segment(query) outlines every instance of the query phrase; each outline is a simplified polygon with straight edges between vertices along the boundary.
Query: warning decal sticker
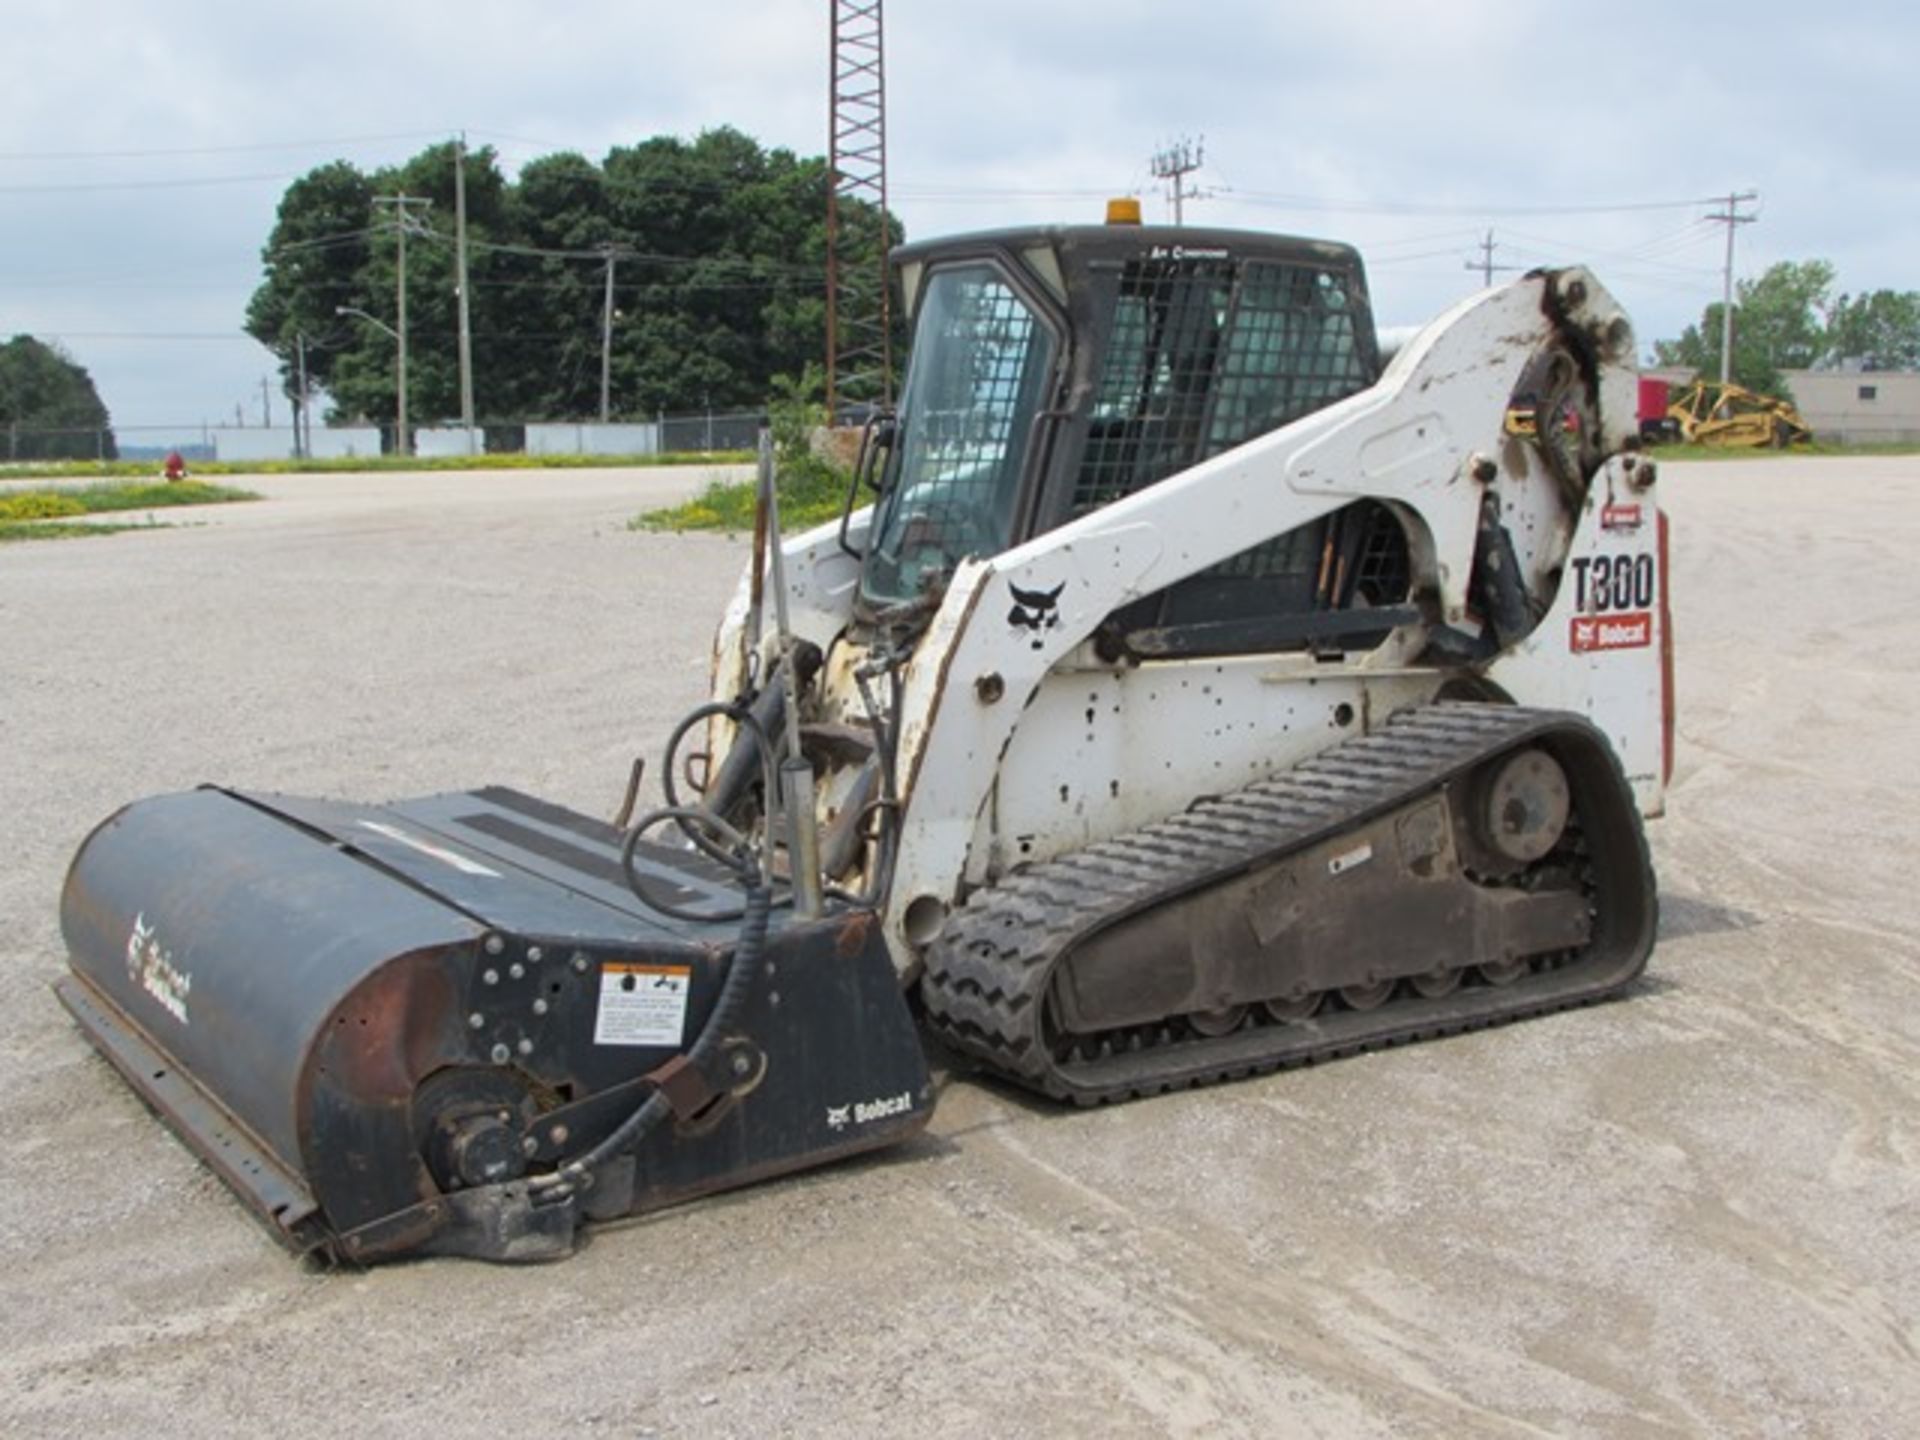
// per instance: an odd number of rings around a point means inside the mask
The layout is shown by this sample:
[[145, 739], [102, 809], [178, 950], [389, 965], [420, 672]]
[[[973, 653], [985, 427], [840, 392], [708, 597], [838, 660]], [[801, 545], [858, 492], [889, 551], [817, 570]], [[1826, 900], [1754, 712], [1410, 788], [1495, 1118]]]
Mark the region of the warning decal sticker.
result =
[[690, 966], [611, 962], [602, 965], [594, 1041], [598, 1045], [678, 1046], [682, 1043], [691, 977]]

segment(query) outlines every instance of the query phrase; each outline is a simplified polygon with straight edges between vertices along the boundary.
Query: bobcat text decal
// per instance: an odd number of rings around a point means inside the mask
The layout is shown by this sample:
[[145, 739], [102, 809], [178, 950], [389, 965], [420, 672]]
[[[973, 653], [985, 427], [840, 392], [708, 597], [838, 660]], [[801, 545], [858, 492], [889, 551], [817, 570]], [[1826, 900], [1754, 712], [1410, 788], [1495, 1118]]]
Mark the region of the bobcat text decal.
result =
[[1652, 618], [1650, 612], [1643, 611], [1604, 616], [1574, 616], [1571, 621], [1570, 648], [1575, 653], [1645, 647], [1652, 643]]
[[897, 1095], [847, 1105], [826, 1107], [826, 1122], [831, 1129], [838, 1131], [853, 1125], [863, 1125], [875, 1120], [906, 1113], [915, 1108], [911, 1092], [903, 1091]]
[[126, 957], [130, 981], [148, 993], [170, 1014], [184, 1025], [189, 1023], [187, 1000], [192, 987], [192, 976], [175, 965], [170, 953], [160, 945], [153, 926], [146, 922], [143, 912], [136, 916], [126, 947]]

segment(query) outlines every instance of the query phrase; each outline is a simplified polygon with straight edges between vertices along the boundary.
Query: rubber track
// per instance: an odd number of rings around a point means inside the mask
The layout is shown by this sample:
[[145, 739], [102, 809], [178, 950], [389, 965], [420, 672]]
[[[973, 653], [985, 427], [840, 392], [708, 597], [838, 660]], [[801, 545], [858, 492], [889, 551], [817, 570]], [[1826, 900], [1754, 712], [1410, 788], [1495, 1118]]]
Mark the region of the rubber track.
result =
[[[1040, 1016], [1055, 967], [1075, 942], [1130, 915], [1324, 840], [1418, 799], [1501, 752], [1572, 727], [1596, 735], [1586, 721], [1563, 712], [1494, 705], [1446, 703], [1407, 711], [1378, 733], [1342, 743], [1280, 776], [1228, 795], [1203, 799], [1181, 814], [1021, 871], [969, 897], [928, 949], [921, 989], [927, 1020], [943, 1042], [1022, 1086], [1088, 1106], [1262, 1073], [1507, 1022], [1610, 998], [1645, 967], [1645, 947], [1596, 981], [1583, 978], [1580, 961], [1562, 971], [1535, 972], [1508, 987], [1468, 989], [1434, 1001], [1403, 994], [1376, 1012], [1346, 1012], [1305, 1023], [1256, 1025], [1217, 1039], [1184, 1039], [1109, 1059], [1058, 1064], [1042, 1039]], [[1636, 814], [1632, 834], [1651, 905], [1651, 866]], [[1632, 800], [1614, 762], [1610, 781], [1631, 812]]]

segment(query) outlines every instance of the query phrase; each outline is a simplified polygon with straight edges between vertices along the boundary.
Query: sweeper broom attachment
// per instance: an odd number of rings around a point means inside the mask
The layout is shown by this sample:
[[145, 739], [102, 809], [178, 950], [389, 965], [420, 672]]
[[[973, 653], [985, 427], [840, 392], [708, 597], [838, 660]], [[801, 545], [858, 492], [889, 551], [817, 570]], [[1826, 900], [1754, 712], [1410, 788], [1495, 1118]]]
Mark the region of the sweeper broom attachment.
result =
[[641, 887], [672, 913], [642, 903], [623, 875], [623, 833], [596, 820], [498, 788], [372, 807], [206, 789], [134, 803], [98, 828], [75, 859], [61, 910], [74, 970], [57, 989], [97, 1048], [288, 1246], [361, 1263], [417, 1252], [529, 1261], [569, 1254], [578, 1221], [632, 1214], [901, 1140], [925, 1125], [931, 1098], [921, 1049], [872, 910], [838, 904], [814, 921], [770, 909], [767, 882], [695, 851], [631, 842], [625, 856]]

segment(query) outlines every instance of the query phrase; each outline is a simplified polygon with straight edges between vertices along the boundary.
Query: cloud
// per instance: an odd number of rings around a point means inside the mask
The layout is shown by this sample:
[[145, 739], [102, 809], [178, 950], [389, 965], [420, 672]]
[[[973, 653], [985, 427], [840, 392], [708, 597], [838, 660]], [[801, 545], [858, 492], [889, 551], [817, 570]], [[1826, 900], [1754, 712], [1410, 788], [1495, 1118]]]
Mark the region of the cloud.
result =
[[[1166, 0], [972, 0], [972, 4], [895, 4], [888, 13], [889, 157], [896, 206], [914, 236], [1037, 220], [1097, 219], [1103, 194], [1135, 190], [1162, 213], [1147, 158], [1172, 137], [1205, 134], [1207, 161], [1189, 220], [1349, 238], [1367, 253], [1383, 320], [1426, 319], [1473, 286], [1474, 242], [1491, 227], [1499, 264], [1588, 260], [1634, 313], [1643, 338], [1674, 334], [1718, 294], [1721, 231], [1700, 221], [1706, 206], [1542, 215], [1541, 208], [1705, 198], [1741, 187], [1762, 191], [1761, 223], [1740, 230], [1741, 274], [1782, 258], [1830, 257], [1848, 290], [1920, 287], [1906, 236], [1920, 217], [1906, 75], [1920, 21], [1898, 4], [1743, 6], [1738, 18], [1635, 0], [1586, 11], [1503, 0], [1377, 0], [1345, 6]], [[463, 126], [514, 166], [555, 147], [601, 157], [611, 146], [729, 123], [766, 142], [816, 154], [826, 147], [828, 38], [825, 0], [714, 0], [705, 6], [343, 0], [323, 8], [85, 0], [9, 15], [10, 84], [0, 96], [0, 330], [69, 333], [121, 424], [192, 424], [256, 393], [271, 359], [236, 334], [279, 195], [290, 178], [336, 156], [366, 167], [393, 163]], [[230, 336], [223, 340], [97, 340], [79, 337], [134, 332]], [[213, 153], [108, 157], [97, 152], [197, 150]]]

